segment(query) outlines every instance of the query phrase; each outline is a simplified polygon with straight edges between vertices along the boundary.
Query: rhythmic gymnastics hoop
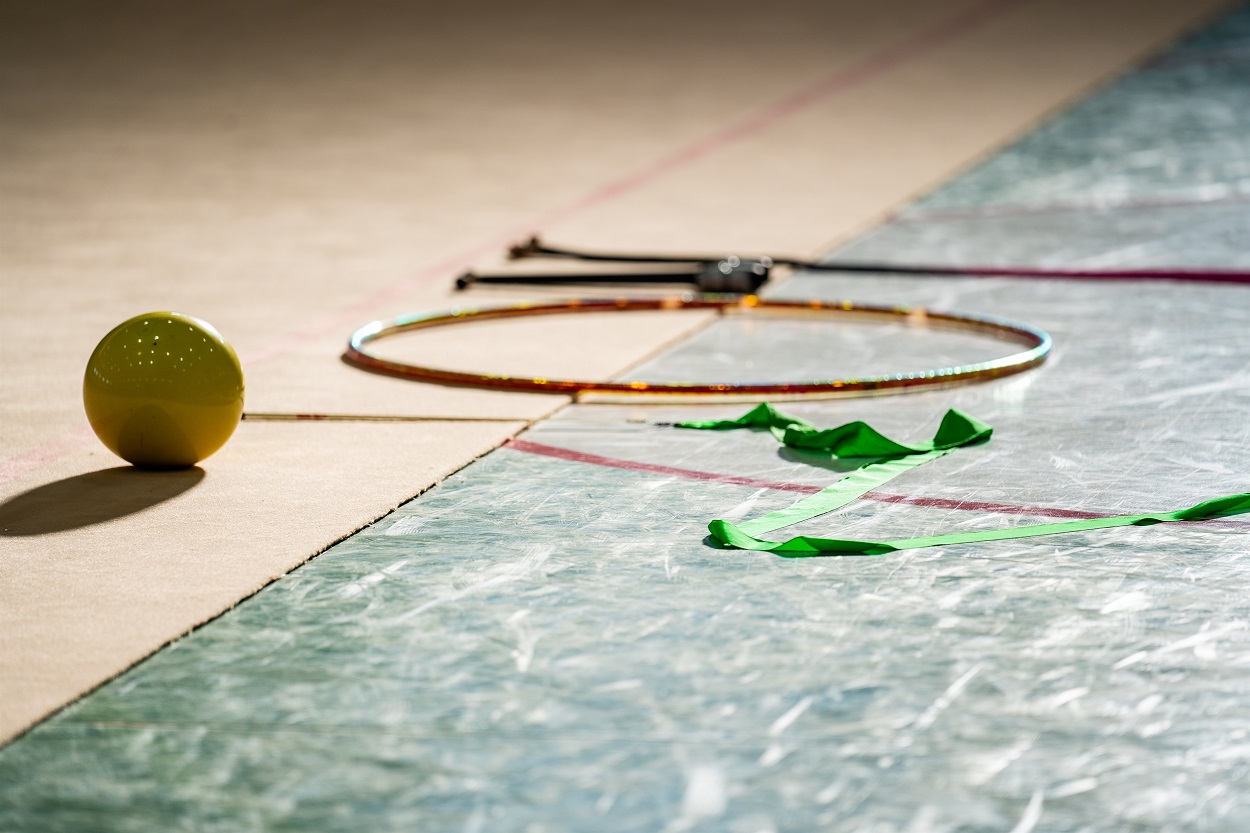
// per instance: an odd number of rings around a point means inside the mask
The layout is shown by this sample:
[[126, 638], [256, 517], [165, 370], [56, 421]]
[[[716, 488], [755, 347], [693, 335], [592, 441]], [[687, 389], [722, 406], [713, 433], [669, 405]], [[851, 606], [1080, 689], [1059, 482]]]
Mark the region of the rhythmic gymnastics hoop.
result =
[[[412, 380], [493, 390], [564, 394], [579, 397], [594, 394], [631, 398], [646, 397], [688, 400], [707, 397], [720, 401], [734, 398], [767, 396], [776, 399], [866, 396], [926, 390], [994, 379], [1022, 372], [1043, 364], [1053, 345], [1050, 335], [1039, 329], [1007, 319], [969, 313], [942, 312], [913, 307], [859, 304], [848, 301], [799, 301], [765, 300], [755, 296], [736, 297], [683, 295], [678, 297], [654, 298], [579, 299], [547, 304], [527, 304], [415, 314], [371, 323], [353, 332], [343, 359], [346, 363], [371, 372]], [[722, 314], [814, 314], [900, 321], [910, 325], [981, 334], [1024, 346], [1024, 350], [994, 360], [907, 373], [796, 382], [698, 383], [659, 383], [636, 381], [586, 381], [471, 373], [396, 361], [373, 355], [366, 345], [402, 333], [475, 321], [564, 314], [641, 311], [714, 310]]]

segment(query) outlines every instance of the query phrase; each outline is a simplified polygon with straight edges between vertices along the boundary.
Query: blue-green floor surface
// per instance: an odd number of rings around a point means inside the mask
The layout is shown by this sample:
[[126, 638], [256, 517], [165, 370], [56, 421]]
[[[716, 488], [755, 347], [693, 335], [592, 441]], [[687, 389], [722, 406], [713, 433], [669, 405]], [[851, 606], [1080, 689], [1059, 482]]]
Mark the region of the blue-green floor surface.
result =
[[[1108, 530], [864, 558], [791, 560], [711, 548], [703, 540], [709, 519], [750, 517], [791, 504], [797, 495], [765, 484], [824, 485], [836, 476], [749, 432], [716, 434], [657, 427], [644, 421], [738, 415], [745, 405], [646, 407], [578, 405], [525, 434], [527, 442], [640, 465], [635, 471], [508, 448], [492, 453], [0, 750], [0, 831], [872, 831], [876, 833], [1079, 831], [1244, 831], [1250, 829], [1250, 522]], [[967, 501], [972, 510], [869, 499], [800, 526], [796, 531], [870, 539], [1038, 522], [1046, 508], [1115, 514], [1177, 509], [1250, 486], [1250, 286], [798, 275], [771, 290], [775, 297], [824, 297], [957, 308], [1018, 318], [1052, 332], [1058, 349], [1043, 369], [987, 384], [900, 397], [787, 404], [784, 408], [824, 426], [861, 418], [902, 439], [930, 437], [946, 407], [959, 407], [995, 425], [995, 439], [913, 471], [882, 490], [898, 496]], [[1250, 267], [1250, 9], [1243, 9], [1086, 100], [837, 253], [850, 258], [1065, 265]], [[828, 375], [829, 368], [881, 371], [994, 355], [995, 343], [912, 331], [725, 319], [634, 372], [651, 379]], [[761, 480], [751, 486], [681, 475], [672, 468]]]

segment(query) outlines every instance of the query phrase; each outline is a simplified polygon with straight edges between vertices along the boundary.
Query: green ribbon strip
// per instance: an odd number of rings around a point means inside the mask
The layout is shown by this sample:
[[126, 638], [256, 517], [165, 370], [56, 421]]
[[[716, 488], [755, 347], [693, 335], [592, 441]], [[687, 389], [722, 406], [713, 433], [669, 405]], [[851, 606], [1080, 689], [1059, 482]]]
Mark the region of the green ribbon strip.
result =
[[723, 520], [713, 520], [708, 527], [714, 540], [726, 547], [771, 552], [784, 557], [807, 557], [821, 555], [879, 555], [906, 549], [1022, 538], [1105, 528], [1175, 522], [1191, 522], [1250, 513], [1250, 494], [1246, 493], [1212, 499], [1180, 511], [1119, 516], [876, 542], [799, 536], [780, 543], [755, 537], [836, 510], [911, 469], [963, 447], [989, 441], [993, 428], [978, 419], [955, 409], [948, 411], [932, 441], [911, 445], [896, 442], [865, 423], [858, 421], [822, 431], [804, 420], [784, 415], [765, 402], [736, 420], [674, 423], [676, 427], [705, 430], [764, 428], [786, 446], [810, 452], [825, 453], [836, 459], [859, 458], [864, 461], [846, 477], [792, 506], [737, 525]]
[[948, 411], [932, 441], [915, 445], [906, 445], [890, 439], [862, 421], [852, 422], [832, 429], [820, 430], [807, 421], [780, 413], [771, 404], [762, 403], [737, 419], [713, 421], [691, 421], [675, 423], [676, 427], [706, 430], [729, 430], [741, 428], [767, 428], [784, 445], [805, 450], [828, 452], [835, 457], [895, 457], [955, 448], [987, 441], [993, 432], [991, 426], [957, 409]]

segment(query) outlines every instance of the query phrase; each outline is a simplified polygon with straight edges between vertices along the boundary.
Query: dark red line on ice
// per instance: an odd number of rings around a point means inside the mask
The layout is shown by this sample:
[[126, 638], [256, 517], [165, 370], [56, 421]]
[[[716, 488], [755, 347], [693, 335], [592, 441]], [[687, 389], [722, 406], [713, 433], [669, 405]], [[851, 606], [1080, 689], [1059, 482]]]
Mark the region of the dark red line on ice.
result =
[[517, 451], [594, 465], [690, 479], [728, 483], [737, 485], [809, 494], [820, 492], [822, 487], [767, 481], [733, 475], [726, 475], [613, 458], [512, 438], [503, 447]]
[[[686, 469], [609, 457], [517, 439], [512, 439], [504, 447], [516, 451], [586, 464], [697, 480], [728, 483], [736, 485], [806, 494], [814, 494], [821, 491], [821, 487], [772, 481]], [[1107, 517], [1104, 513], [1041, 507], [1031, 507], [1005, 503], [905, 496], [872, 491], [864, 494], [863, 499], [881, 502], [970, 511], [990, 512], [1051, 518], [1088, 519]]]

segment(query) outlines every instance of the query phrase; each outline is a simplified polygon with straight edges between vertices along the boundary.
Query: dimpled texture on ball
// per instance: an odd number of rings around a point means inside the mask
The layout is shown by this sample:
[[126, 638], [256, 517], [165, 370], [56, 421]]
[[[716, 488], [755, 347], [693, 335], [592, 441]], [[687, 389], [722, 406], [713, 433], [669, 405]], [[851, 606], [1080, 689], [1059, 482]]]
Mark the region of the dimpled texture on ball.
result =
[[238, 425], [243, 410], [244, 380], [237, 354], [212, 325], [197, 318], [174, 312], [155, 312], [133, 317], [114, 328], [97, 346], [88, 362], [83, 385], [84, 406], [91, 426], [101, 440], [111, 451], [134, 465], [147, 468], [177, 468], [195, 465], [222, 447]]

